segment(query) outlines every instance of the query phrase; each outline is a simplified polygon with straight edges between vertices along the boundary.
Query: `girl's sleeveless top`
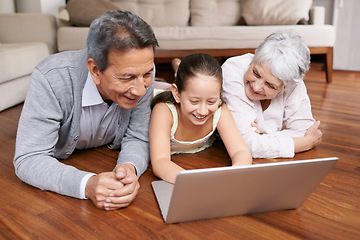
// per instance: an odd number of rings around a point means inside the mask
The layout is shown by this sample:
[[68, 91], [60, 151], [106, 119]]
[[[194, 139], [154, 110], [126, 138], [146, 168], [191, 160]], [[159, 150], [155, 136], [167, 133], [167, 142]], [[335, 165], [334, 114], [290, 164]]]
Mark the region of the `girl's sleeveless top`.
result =
[[213, 116], [213, 127], [211, 132], [204, 137], [200, 139], [193, 141], [181, 141], [177, 140], [174, 136], [178, 126], [178, 117], [177, 110], [174, 104], [170, 103], [166, 103], [170, 110], [172, 114], [173, 118], [173, 125], [171, 129], [170, 141], [171, 147], [171, 154], [186, 153], [195, 153], [203, 150], [212, 145], [216, 138], [216, 136], [212, 134], [215, 132], [221, 113], [221, 107], [219, 107], [216, 111]]

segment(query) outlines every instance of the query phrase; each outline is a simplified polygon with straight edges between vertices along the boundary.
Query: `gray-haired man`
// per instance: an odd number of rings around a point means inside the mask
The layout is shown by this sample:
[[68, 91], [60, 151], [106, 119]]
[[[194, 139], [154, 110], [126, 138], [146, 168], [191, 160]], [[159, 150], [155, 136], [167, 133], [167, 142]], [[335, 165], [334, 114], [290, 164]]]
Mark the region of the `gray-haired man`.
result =
[[[158, 43], [150, 26], [135, 14], [121, 11], [107, 12], [93, 21], [90, 27], [87, 43], [87, 50], [65, 52], [53, 55], [46, 59], [35, 68], [28, 93], [19, 122], [14, 162], [16, 173], [21, 180], [40, 189], [53, 191], [65, 195], [80, 198], [89, 198], [99, 209], [112, 210], [127, 206], [134, 200], [139, 188], [138, 177], [147, 169], [149, 158], [148, 126], [150, 119], [150, 103], [153, 95], [154, 61], [154, 51]], [[58, 160], [68, 158], [75, 149], [85, 149], [108, 144], [113, 150], [122, 147], [114, 171], [97, 174], [82, 171], [62, 163]]]

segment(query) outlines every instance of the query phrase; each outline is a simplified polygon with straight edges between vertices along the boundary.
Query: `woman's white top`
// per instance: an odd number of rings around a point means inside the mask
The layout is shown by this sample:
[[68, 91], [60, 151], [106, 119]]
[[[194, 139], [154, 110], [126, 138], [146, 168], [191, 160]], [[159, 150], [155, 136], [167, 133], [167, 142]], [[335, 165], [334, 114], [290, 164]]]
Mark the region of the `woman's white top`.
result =
[[219, 107], [216, 111], [213, 116], [213, 127], [211, 132], [204, 137], [200, 139], [193, 141], [182, 141], [175, 139], [175, 133], [177, 129], [178, 125], [178, 117], [177, 110], [174, 104], [170, 103], [166, 103], [170, 110], [172, 114], [173, 118], [173, 124], [171, 130], [170, 138], [171, 150], [171, 154], [184, 153], [195, 153], [203, 150], [206, 148], [211, 146], [216, 138], [216, 136], [212, 134], [215, 132], [221, 113], [221, 107]]
[[[309, 127], [313, 125], [315, 121], [312, 116], [311, 105], [304, 82], [302, 81], [292, 87], [285, 87], [276, 97], [272, 99], [268, 108], [263, 112], [260, 101], [253, 101], [246, 97], [244, 86], [244, 74], [248, 69], [254, 54], [246, 54], [244, 55], [230, 58], [222, 65], [223, 77], [223, 98], [232, 114], [239, 130], [254, 158], [275, 158], [277, 157], [290, 158], [294, 156], [294, 142], [292, 138], [297, 137], [303, 137]], [[262, 134], [255, 133], [255, 128], [250, 125], [256, 118], [258, 127]]]

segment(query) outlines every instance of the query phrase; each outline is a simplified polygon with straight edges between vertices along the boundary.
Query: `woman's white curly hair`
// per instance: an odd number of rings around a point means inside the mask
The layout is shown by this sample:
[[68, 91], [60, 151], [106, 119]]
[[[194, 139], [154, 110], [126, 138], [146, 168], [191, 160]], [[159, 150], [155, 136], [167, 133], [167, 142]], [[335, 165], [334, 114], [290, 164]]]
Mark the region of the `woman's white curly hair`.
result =
[[256, 62], [262, 65], [265, 64], [270, 64], [271, 71], [273, 75], [284, 82], [284, 86], [296, 84], [302, 80], [305, 74], [309, 69], [310, 61], [310, 52], [303, 40], [299, 35], [292, 31], [286, 31], [280, 30], [266, 37], [257, 49], [252, 62]]

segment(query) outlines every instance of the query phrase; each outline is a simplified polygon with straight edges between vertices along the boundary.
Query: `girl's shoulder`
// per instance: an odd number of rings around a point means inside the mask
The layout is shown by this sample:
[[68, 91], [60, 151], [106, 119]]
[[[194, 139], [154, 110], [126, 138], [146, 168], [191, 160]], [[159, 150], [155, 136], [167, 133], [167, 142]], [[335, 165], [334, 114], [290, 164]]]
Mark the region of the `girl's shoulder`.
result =
[[229, 110], [226, 103], [224, 101], [219, 108], [222, 110], [220, 111], [229, 111]]
[[218, 117], [222, 119], [226, 118], [231, 117], [232, 117], [231, 113], [225, 102], [218, 108], [221, 109], [221, 115]]
[[172, 126], [173, 124], [173, 115], [166, 103], [158, 103], [153, 107], [152, 111], [151, 120], [155, 125], [160, 125], [163, 127], [167, 126], [165, 125]]
[[152, 112], [169, 112], [170, 110], [167, 103], [161, 102], [159, 103], [157, 103], [153, 108]]
[[160, 102], [155, 105], [152, 110], [152, 117], [156, 117], [158, 116], [163, 118], [167, 118], [172, 120], [173, 118], [173, 111], [175, 111], [171, 109], [171, 106], [169, 108], [169, 105], [172, 105], [176, 112], [176, 109], [174, 105], [172, 104], [171, 104]]

